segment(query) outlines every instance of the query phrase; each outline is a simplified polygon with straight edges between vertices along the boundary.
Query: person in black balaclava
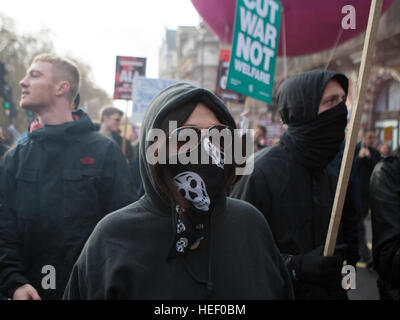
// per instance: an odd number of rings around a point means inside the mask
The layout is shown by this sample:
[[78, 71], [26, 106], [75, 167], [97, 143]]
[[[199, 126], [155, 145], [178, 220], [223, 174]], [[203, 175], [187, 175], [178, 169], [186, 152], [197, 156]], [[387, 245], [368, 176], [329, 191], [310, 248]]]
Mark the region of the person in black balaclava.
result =
[[[248, 201], [258, 208], [266, 217], [278, 246], [285, 260], [294, 282], [296, 299], [344, 299], [348, 296], [341, 286], [341, 271], [347, 248], [343, 244], [337, 247], [341, 253], [330, 257], [321, 256], [326, 238], [337, 181], [337, 175], [330, 172], [328, 165], [335, 157], [345, 136], [345, 129], [347, 122], [347, 109], [345, 103], [348, 87], [348, 79], [342, 74], [336, 72], [316, 70], [295, 75], [283, 82], [277, 92], [277, 102], [283, 123], [289, 126], [281, 138], [279, 143], [271, 148], [261, 152], [255, 160], [254, 170], [251, 175], [243, 177], [233, 188], [231, 196]], [[340, 236], [338, 243], [342, 241]]]
[[[74, 267], [63, 299], [289, 299], [293, 299], [293, 291], [290, 277], [265, 218], [258, 210], [246, 202], [226, 197], [225, 190], [233, 179], [235, 165], [222, 161], [229, 149], [221, 148], [211, 136], [212, 130], [235, 130], [235, 122], [222, 101], [209, 91], [189, 84], [179, 83], [164, 90], [152, 101], [142, 123], [140, 147], [140, 170], [146, 195], [133, 204], [112, 214], [100, 222], [88, 241]], [[194, 156], [186, 165], [177, 155], [184, 155], [188, 144]], [[197, 133], [196, 144], [190, 141], [179, 142], [186, 133]], [[175, 122], [176, 128], [170, 129], [171, 121]], [[158, 132], [157, 139], [149, 134]]]

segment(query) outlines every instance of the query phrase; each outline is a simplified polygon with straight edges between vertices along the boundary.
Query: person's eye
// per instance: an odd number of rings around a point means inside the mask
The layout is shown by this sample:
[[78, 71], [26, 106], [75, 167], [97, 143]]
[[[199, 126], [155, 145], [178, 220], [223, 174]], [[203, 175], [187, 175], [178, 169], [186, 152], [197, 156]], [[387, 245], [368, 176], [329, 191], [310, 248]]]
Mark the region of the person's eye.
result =
[[343, 100], [344, 102], [344, 98], [338, 97], [332, 97], [334, 98], [329, 98], [331, 99], [327, 100], [326, 104], [331, 105], [336, 105], [342, 102]]

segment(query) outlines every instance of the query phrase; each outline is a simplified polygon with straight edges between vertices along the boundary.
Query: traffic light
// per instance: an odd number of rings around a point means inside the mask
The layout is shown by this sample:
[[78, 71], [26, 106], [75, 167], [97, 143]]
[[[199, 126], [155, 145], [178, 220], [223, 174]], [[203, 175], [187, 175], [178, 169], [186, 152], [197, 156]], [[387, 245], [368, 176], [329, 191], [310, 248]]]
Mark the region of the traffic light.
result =
[[4, 109], [4, 111], [7, 117], [8, 116], [9, 118], [10, 114], [10, 103], [7, 101], [2, 101], [2, 106]]
[[7, 115], [12, 118], [12, 117], [16, 116], [15, 111], [16, 111], [12, 102], [12, 91], [11, 87], [6, 84], [6, 85], [3, 86], [2, 95], [4, 101], [3, 104], [3, 108], [4, 108]]
[[10, 108], [10, 104], [6, 96], [8, 92], [7, 85], [5, 78], [5, 76], [7, 73], [4, 63], [0, 62], [0, 97], [2, 97], [4, 101], [2, 103], [3, 108], [4, 108], [7, 115], [9, 115]]
[[7, 73], [4, 63], [0, 62], [0, 95], [3, 99], [4, 100], [2, 104], [6, 114], [8, 117], [13, 118], [17, 116], [18, 112], [14, 105], [12, 101], [12, 89], [7, 83], [5, 79], [5, 76]]

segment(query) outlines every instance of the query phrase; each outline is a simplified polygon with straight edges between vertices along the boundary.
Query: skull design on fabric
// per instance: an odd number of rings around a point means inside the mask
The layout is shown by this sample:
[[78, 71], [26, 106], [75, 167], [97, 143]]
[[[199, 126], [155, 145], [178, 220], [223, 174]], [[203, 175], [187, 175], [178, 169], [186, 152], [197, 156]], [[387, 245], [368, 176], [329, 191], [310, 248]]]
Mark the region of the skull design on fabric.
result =
[[179, 234], [183, 233], [186, 229], [186, 228], [182, 221], [178, 220], [177, 229], [177, 233]]
[[203, 179], [197, 174], [193, 172], [188, 171], [179, 174], [174, 177], [174, 180], [178, 188], [180, 193], [184, 196], [184, 198], [193, 203], [193, 205], [196, 209], [204, 211], [208, 211], [210, 204], [210, 198], [207, 192]]
[[179, 239], [176, 244], [176, 251], [183, 253], [185, 250], [185, 249], [188, 245], [188, 239], [183, 237]]
[[219, 167], [224, 170], [223, 152], [216, 147], [209, 139], [208, 137], [207, 137], [203, 139], [203, 146], [206, 151], [211, 158], [213, 159], [213, 163], [214, 163]]

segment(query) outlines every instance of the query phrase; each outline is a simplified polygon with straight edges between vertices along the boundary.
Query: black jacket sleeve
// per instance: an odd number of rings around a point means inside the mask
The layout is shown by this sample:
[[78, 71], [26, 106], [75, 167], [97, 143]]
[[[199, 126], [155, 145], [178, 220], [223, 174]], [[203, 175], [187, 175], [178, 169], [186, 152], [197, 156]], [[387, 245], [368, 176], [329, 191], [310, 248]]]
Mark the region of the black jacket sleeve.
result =
[[365, 166], [365, 167], [370, 174], [371, 174], [374, 168], [381, 158], [380, 154], [376, 149], [372, 147], [368, 148], [371, 154], [371, 157], [359, 157], [359, 153], [361, 149], [361, 145], [357, 145], [355, 152], [355, 163], [358, 168], [362, 167], [360, 166]]
[[374, 170], [371, 179], [370, 187], [372, 214], [373, 248], [374, 265], [381, 278], [389, 282], [396, 287], [400, 287], [400, 160], [396, 157], [392, 157], [379, 163]]
[[105, 167], [103, 171], [104, 180], [102, 183], [101, 198], [103, 202], [102, 205], [106, 214], [121, 208], [131, 203], [135, 200], [131, 176], [129, 168], [124, 156], [119, 148], [115, 143], [111, 143], [108, 150], [106, 152], [106, 156]]
[[16, 175], [16, 171], [13, 165], [15, 161], [8, 153], [0, 166], [0, 292], [6, 297], [11, 298], [17, 288], [29, 282], [25, 275], [23, 261], [19, 253], [19, 242], [17, 228], [17, 218], [15, 210], [15, 205], [16, 183], [14, 178]]

